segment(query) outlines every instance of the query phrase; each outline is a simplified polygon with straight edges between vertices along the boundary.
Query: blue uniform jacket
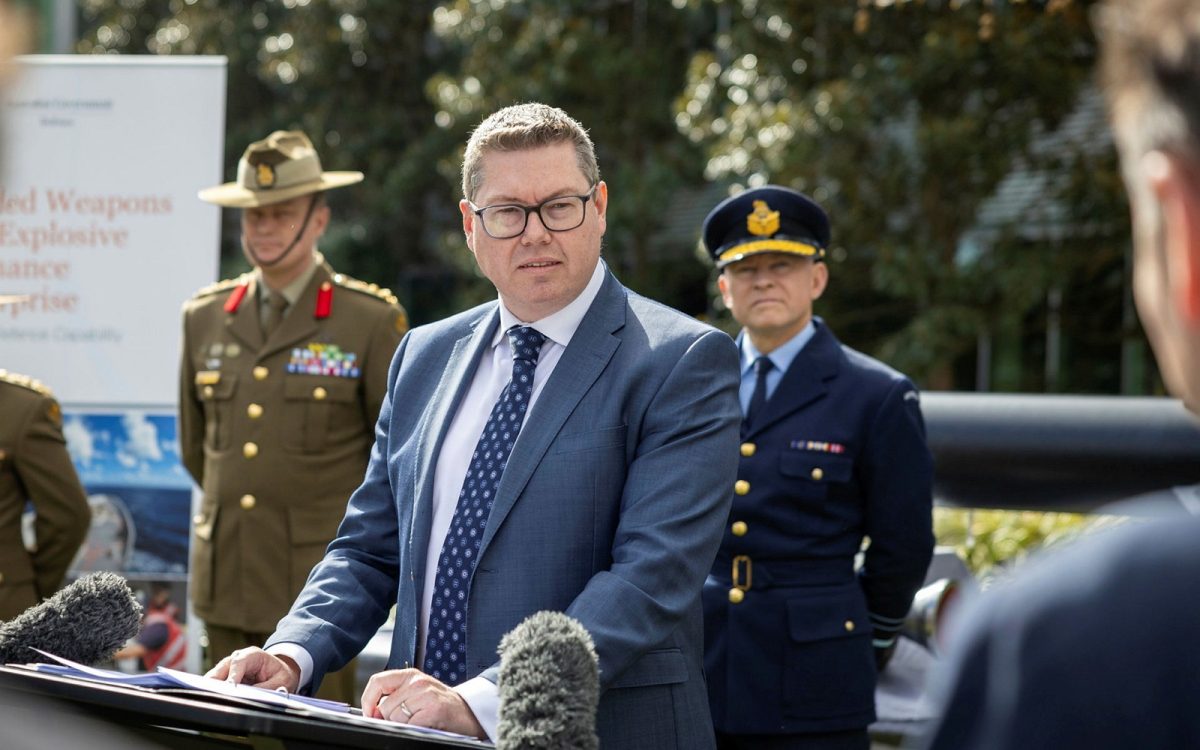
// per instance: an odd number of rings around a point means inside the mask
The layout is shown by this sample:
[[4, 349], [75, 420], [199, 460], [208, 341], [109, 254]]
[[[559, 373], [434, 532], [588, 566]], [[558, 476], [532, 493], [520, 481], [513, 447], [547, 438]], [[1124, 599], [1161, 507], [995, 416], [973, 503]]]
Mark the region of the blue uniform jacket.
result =
[[[872, 647], [873, 629], [897, 629], [923, 579], [932, 554], [931, 494], [932, 464], [916, 389], [906, 377], [871, 358], [841, 345], [820, 319], [815, 319], [816, 333], [788, 368], [753, 429], [743, 436], [734, 502], [718, 556], [704, 586], [706, 671], [715, 726], [719, 731], [737, 734], [832, 732], [864, 727], [874, 719], [875, 670]], [[853, 565], [865, 535], [871, 540], [859, 572]], [[735, 566], [742, 593], [740, 604], [730, 600]]]

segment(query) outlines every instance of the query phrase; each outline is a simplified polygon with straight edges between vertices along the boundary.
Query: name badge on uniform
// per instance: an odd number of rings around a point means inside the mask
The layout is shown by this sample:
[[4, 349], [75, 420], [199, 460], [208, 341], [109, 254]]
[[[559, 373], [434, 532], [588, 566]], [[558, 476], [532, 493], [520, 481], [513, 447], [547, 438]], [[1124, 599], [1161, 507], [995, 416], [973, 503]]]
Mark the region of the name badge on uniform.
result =
[[355, 378], [359, 377], [360, 371], [357, 361], [357, 354], [352, 352], [343, 352], [337, 345], [311, 342], [305, 348], [293, 348], [287, 368], [287, 373]]
[[196, 372], [195, 379], [196, 384], [201, 386], [208, 385], [216, 385], [220, 380], [221, 373], [219, 371], [209, 370]]

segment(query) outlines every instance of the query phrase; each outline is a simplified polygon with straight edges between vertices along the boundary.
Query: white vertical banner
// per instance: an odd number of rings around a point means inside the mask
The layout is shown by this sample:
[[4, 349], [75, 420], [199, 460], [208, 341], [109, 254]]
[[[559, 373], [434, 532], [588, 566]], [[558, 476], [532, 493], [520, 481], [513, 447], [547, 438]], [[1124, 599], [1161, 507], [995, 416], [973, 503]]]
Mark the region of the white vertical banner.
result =
[[[0, 295], [20, 295], [20, 303], [0, 307], [0, 367], [32, 376], [49, 385], [64, 406], [64, 433], [91, 506], [93, 524], [71, 570], [76, 574], [108, 569], [125, 575], [143, 598], [165, 585], [179, 611], [186, 607], [187, 553], [194, 482], [180, 463], [176, 419], [181, 303], [216, 278], [219, 262], [220, 211], [196, 198], [199, 190], [222, 182], [227, 61], [222, 57], [94, 56], [26, 56], [18, 59], [16, 84], [0, 102], [2, 145], [0, 183]], [[198, 630], [188, 627], [188, 669], [199, 668]]]
[[197, 190], [221, 182], [225, 110], [226, 58], [80, 55], [18, 57], [18, 81], [3, 101], [5, 142], [0, 179], [0, 294], [25, 295], [24, 301], [0, 309], [0, 365], [46, 381], [66, 405], [175, 406], [181, 305], [197, 288], [217, 278], [220, 210], [197, 199]]

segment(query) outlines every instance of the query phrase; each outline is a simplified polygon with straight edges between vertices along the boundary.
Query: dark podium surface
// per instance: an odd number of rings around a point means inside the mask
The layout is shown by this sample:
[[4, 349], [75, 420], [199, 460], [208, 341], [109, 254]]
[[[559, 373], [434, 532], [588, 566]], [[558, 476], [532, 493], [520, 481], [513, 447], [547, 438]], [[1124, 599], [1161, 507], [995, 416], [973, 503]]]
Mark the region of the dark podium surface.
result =
[[287, 748], [293, 750], [328, 747], [417, 749], [426, 748], [491, 748], [489, 743], [430, 735], [400, 726], [384, 727], [357, 716], [336, 717], [312, 716], [299, 709], [283, 709], [191, 690], [149, 690], [50, 675], [17, 668], [0, 666], [0, 744], [7, 748], [55, 747], [77, 735], [88, 738], [88, 750], [115, 748], [167, 747], [176, 748], [223, 747]]

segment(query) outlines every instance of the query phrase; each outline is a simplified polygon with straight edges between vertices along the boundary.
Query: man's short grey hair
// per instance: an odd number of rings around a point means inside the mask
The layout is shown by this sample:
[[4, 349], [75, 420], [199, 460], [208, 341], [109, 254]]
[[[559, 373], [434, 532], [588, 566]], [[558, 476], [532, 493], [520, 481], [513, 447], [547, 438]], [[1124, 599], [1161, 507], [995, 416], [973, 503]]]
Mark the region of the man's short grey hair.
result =
[[484, 179], [482, 160], [488, 151], [521, 151], [567, 142], [574, 146], [579, 167], [591, 187], [600, 181], [600, 176], [593, 143], [582, 125], [561, 109], [538, 103], [524, 103], [504, 108], [485, 118], [472, 133], [466, 147], [462, 170], [462, 190], [467, 200], [473, 201]]

